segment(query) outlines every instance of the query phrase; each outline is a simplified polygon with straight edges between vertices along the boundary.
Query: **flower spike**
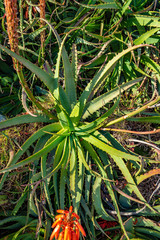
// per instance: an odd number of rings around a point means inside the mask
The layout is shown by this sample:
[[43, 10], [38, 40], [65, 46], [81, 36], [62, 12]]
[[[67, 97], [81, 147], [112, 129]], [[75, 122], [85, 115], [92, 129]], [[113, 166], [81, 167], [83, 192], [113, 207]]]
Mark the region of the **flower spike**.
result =
[[76, 220], [74, 222], [77, 226], [78, 228], [81, 232], [83, 236], [86, 236], [86, 234], [81, 224]]
[[60, 240], [79, 240], [80, 236], [80, 231], [85, 238], [86, 236], [86, 234], [82, 226], [79, 222], [80, 217], [75, 213], [73, 212], [73, 208], [74, 207], [70, 206], [69, 211], [67, 210], [58, 209], [57, 212], [58, 213], [60, 214], [55, 217], [55, 221], [52, 225], [53, 231], [50, 237], [50, 240], [53, 240], [53, 238]]

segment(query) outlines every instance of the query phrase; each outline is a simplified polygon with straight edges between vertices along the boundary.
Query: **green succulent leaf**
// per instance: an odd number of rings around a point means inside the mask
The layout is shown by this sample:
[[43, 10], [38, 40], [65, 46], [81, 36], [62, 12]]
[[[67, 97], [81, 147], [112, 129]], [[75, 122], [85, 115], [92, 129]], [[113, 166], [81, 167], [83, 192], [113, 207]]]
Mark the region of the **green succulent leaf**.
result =
[[46, 154], [56, 147], [65, 137], [66, 136], [61, 135], [59, 136], [57, 136], [52, 142], [42, 149], [36, 153], [32, 155], [24, 160], [23, 160], [16, 164], [10, 166], [4, 169], [0, 170], [0, 173], [5, 173], [12, 170], [17, 169], [19, 167], [23, 167], [25, 165], [38, 159], [42, 156]]
[[101, 127], [109, 116], [113, 113], [116, 108], [118, 107], [120, 98], [119, 98], [111, 108], [105, 113], [100, 117], [99, 118], [95, 120], [90, 123], [86, 124], [86, 125], [75, 128], [76, 132], [77, 135], [82, 132], [82, 134], [88, 132], [86, 133], [92, 132], [97, 129]]
[[70, 190], [72, 198], [73, 204], [73, 206], [76, 212], [77, 212], [78, 208], [77, 201], [78, 188], [77, 184], [78, 180], [77, 177], [78, 179], [78, 168], [76, 148], [72, 138], [71, 139], [71, 145], [72, 147], [69, 166], [70, 168], [69, 172], [70, 170], [69, 178], [70, 176]]
[[108, 0], [105, 0], [105, 3], [103, 4], [91, 5], [87, 4], [89, 5], [82, 4], [76, 1], [75, 2], [85, 8], [98, 9], [119, 9], [119, 7], [116, 3], [116, 1], [112, 0], [106, 1]]
[[139, 184], [143, 181], [149, 178], [158, 174], [160, 174], [160, 168], [156, 168], [158, 169], [154, 169], [147, 172], [136, 177], [137, 184]]
[[[60, 160], [62, 160], [62, 156], [61, 158], [64, 148], [64, 146], [65, 138], [57, 147], [54, 158], [53, 166], [53, 170], [56, 169], [56, 168], [59, 164], [60, 161], [62, 165], [63, 161]], [[53, 173], [54, 173], [53, 176], [53, 185], [55, 194], [56, 202], [57, 205], [59, 209], [60, 207], [59, 202], [60, 204], [59, 197], [59, 185], [58, 174], [55, 170]]]
[[152, 116], [148, 117], [144, 117], [130, 118], [126, 119], [129, 121], [141, 122], [148, 123], [155, 123], [160, 124], [160, 116]]
[[53, 93], [57, 88], [57, 84], [55, 80], [46, 72], [37, 66], [26, 59], [18, 55], [5, 47], [0, 44], [0, 49], [1, 49], [21, 63], [33, 73], [35, 73], [44, 83], [48, 88], [52, 94], [53, 94]]
[[0, 123], [0, 130], [2, 130], [6, 128], [21, 124], [27, 123], [38, 122], [44, 122], [48, 123], [55, 122], [55, 120], [51, 119], [47, 118], [49, 117], [38, 115], [40, 116], [34, 117], [32, 116], [27, 114], [27, 115], [18, 116], [10, 119], [5, 120], [1, 122]]
[[100, 217], [108, 221], [114, 221], [115, 219], [108, 214], [105, 210], [102, 203], [101, 198], [101, 181], [102, 181], [101, 179], [97, 177], [94, 182], [93, 187], [93, 194], [92, 192], [93, 203], [97, 213], [98, 213], [99, 217]]
[[135, 40], [134, 43], [136, 45], [141, 44], [147, 40], [147, 39], [158, 31], [160, 30], [160, 28], [153, 28], [152, 30], [148, 31], [140, 36], [140, 37]]
[[68, 162], [70, 154], [70, 150], [71, 151], [69, 140], [71, 139], [68, 137], [66, 138], [65, 138], [64, 142], [64, 146], [63, 153], [61, 158], [63, 162], [61, 167], [60, 174], [59, 191], [60, 208], [63, 209], [64, 209], [65, 203], [65, 193], [67, 181], [68, 166]]
[[12, 212], [12, 215], [16, 215], [18, 211], [26, 199], [27, 199], [28, 195], [28, 186], [26, 187], [25, 188], [20, 197], [18, 200], [18, 201]]
[[[68, 55], [65, 49], [64, 44], [66, 38], [64, 38], [63, 43], [61, 40], [55, 28], [46, 20], [44, 20], [52, 30], [56, 38], [60, 48], [59, 50], [59, 54], [57, 62], [57, 71], [59, 68], [61, 54], [62, 54], [63, 63], [64, 67], [65, 86], [65, 88], [66, 95], [69, 99], [69, 102], [72, 108], [75, 105], [76, 101], [76, 92], [75, 81], [73, 75], [72, 68], [69, 59]], [[66, 37], [70, 34], [68, 33], [67, 33]]]
[[47, 154], [43, 156], [42, 155], [41, 162], [41, 169], [42, 177], [44, 180], [43, 182], [44, 190], [46, 198], [47, 201], [49, 206], [50, 212], [52, 214], [53, 214], [53, 210], [51, 200], [49, 188], [50, 178], [46, 179], [47, 173]]
[[150, 58], [148, 56], [144, 55], [142, 55], [141, 60], [142, 63], [146, 65], [144, 66], [147, 66], [153, 70], [155, 72], [159, 74], [160, 74], [160, 68], [159, 64], [158, 64]]
[[[26, 140], [26, 141], [22, 146], [20, 150], [15, 154], [12, 160], [13, 161], [8, 162], [7, 167], [13, 165], [15, 165], [20, 158], [33, 143], [37, 140], [43, 136], [48, 132], [52, 133], [53, 132], [59, 131], [61, 128], [60, 124], [58, 123], [54, 123], [49, 125], [48, 125], [42, 128], [36, 132], [30, 137]], [[1, 178], [0, 183], [0, 189], [1, 189], [7, 176], [8, 176], [8, 172], [6, 171]]]
[[[74, 124], [75, 123], [79, 122], [80, 119], [84, 110], [88, 99], [90, 95], [94, 89], [98, 84], [101, 85], [102, 83], [111, 72], [113, 69], [115, 65], [123, 56], [132, 51], [136, 49], [142, 47], [147, 46], [149, 45], [135, 45], [137, 46], [130, 47], [124, 50], [120, 53], [118, 54], [114, 57], [105, 65], [103, 69], [102, 69], [96, 74], [92, 80], [87, 86], [81, 95], [78, 102], [77, 103], [73, 109], [70, 116], [73, 120]], [[97, 89], [98, 91], [98, 88]]]
[[127, 90], [134, 86], [137, 83], [143, 80], [141, 79], [143, 78], [138, 78], [123, 84], [118, 87], [115, 88], [108, 92], [103, 94], [96, 98], [92, 100], [87, 103], [84, 109], [84, 114], [83, 112], [82, 118], [85, 119], [92, 114], [101, 108], [106, 104], [114, 99], [121, 93], [122, 93]]
[[142, 15], [138, 14], [132, 14], [134, 15], [130, 17], [127, 21], [128, 26], [140, 26], [155, 27], [159, 28], [160, 26], [160, 21], [158, 16], [148, 16], [141, 14]]
[[101, 135], [98, 131], [97, 133], [98, 137], [97, 135], [96, 137], [92, 135], [87, 136], [83, 136], [82, 138], [87, 141], [94, 145], [100, 149], [104, 151], [112, 156], [122, 157], [123, 158], [136, 161], [140, 161], [140, 160], [137, 156], [129, 154], [130, 153], [123, 152], [116, 149], [110, 146], [104, 142], [99, 139], [99, 138]]

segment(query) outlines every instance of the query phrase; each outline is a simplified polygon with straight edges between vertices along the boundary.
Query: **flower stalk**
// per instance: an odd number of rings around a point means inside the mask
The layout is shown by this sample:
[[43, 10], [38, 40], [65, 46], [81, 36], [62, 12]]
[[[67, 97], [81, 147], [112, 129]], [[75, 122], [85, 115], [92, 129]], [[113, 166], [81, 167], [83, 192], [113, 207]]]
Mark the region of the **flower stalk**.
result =
[[[12, 51], [18, 54], [19, 54], [18, 45], [18, 24], [19, 20], [17, 16], [17, 0], [6, 0], [4, 1], [5, 7], [5, 12], [7, 24], [7, 29], [9, 40], [10, 47]], [[16, 66], [15, 66], [17, 62], [14, 58], [12, 58], [13, 60], [14, 67], [16, 70]]]
[[[5, 7], [5, 11], [6, 19], [7, 29], [11, 51], [12, 51], [19, 55], [18, 40], [18, 26], [19, 20], [17, 16], [18, 11], [17, 0], [6, 0], [4, 1]], [[16, 71], [19, 78], [21, 84], [27, 95], [35, 106], [44, 113], [50, 118], [57, 120], [57, 118], [46, 109], [36, 100], [28, 86], [23, 74], [21, 65], [19, 63], [16, 59], [12, 57], [14, 68]], [[41, 9], [41, 17], [44, 17], [45, 13], [45, 0], [40, 0], [41, 4], [40, 3]], [[45, 36], [43, 33], [43, 38], [44, 40]]]
[[[41, 27], [44, 27], [45, 23], [43, 20], [44, 18], [45, 20], [45, 7], [46, 3], [45, 5], [45, 0], [41, 0], [39, 1], [40, 15], [40, 19]], [[44, 49], [45, 35], [45, 31], [44, 29], [41, 33], [41, 42], [42, 56], [44, 56]]]

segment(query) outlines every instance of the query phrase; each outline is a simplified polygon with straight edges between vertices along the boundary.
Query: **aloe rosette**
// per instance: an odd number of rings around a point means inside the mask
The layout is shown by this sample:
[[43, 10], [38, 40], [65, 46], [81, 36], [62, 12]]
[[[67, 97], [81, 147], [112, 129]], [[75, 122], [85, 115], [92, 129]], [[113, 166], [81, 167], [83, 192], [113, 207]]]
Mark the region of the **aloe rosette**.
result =
[[[140, 47], [144, 47], [146, 45], [138, 45], [128, 48], [114, 57], [99, 71], [95, 75], [85, 88], [80, 97], [77, 98], [76, 86], [77, 72], [76, 50], [75, 48], [73, 59], [71, 64], [64, 46], [64, 42], [68, 35], [62, 41], [54, 28], [48, 23], [56, 37], [59, 44], [59, 52], [54, 75], [46, 62], [45, 71], [0, 44], [0, 48], [14, 58], [39, 77], [49, 90], [54, 102], [56, 115], [50, 112], [47, 116], [41, 107], [41, 114], [36, 114], [36, 117], [28, 115], [20, 116], [4, 121], [0, 123], [0, 129], [11, 127], [18, 123], [37, 122], [46, 122], [50, 123], [36, 132], [24, 143], [5, 168], [0, 170], [1, 177], [0, 188], [2, 188], [4, 182], [9, 172], [10, 171], [26, 165], [40, 160], [41, 166], [41, 172], [37, 175], [33, 176], [33, 182], [39, 180], [43, 181], [44, 190], [51, 214], [53, 214], [53, 209], [50, 196], [49, 185], [52, 178], [57, 206], [63, 210], [65, 206], [65, 195], [66, 191], [70, 194], [73, 207], [76, 213], [84, 208], [87, 215], [92, 219], [91, 213], [86, 203], [90, 198], [89, 193], [91, 189], [92, 195], [93, 206], [98, 214], [104, 219], [113, 221], [115, 219], [104, 209], [101, 199], [100, 191], [102, 179], [105, 184], [111, 197], [115, 211], [117, 212], [118, 219], [125, 234], [127, 236], [121, 217], [118, 205], [116, 193], [113, 189], [114, 179], [110, 161], [108, 157], [110, 155], [130, 185], [130, 189], [135, 192], [141, 203], [145, 204], [150, 208], [141, 194], [125, 163], [125, 160], [130, 160], [140, 168], [140, 160], [137, 155], [128, 153], [109, 132], [104, 132], [100, 129], [107, 122], [107, 127], [113, 123], [108, 121], [108, 118], [115, 110], [118, 106], [120, 93], [130, 88], [143, 79], [141, 78], [135, 79], [97, 97], [95, 95], [101, 85], [112, 71], [115, 65], [123, 56]], [[113, 106], [98, 118], [89, 122], [86, 119], [105, 105], [111, 100], [115, 100]], [[20, 161], [21, 157], [33, 143], [36, 143], [34, 153], [25, 159]], [[62, 56], [64, 71], [64, 89], [59, 83], [59, 73]], [[47, 158], [50, 153], [53, 157], [53, 161], [50, 163]], [[97, 167], [97, 170], [92, 169], [91, 164], [93, 160]], [[87, 191], [83, 194], [84, 184]], [[20, 81], [23, 81], [22, 76], [19, 74]], [[35, 212], [36, 207], [33, 207]]]

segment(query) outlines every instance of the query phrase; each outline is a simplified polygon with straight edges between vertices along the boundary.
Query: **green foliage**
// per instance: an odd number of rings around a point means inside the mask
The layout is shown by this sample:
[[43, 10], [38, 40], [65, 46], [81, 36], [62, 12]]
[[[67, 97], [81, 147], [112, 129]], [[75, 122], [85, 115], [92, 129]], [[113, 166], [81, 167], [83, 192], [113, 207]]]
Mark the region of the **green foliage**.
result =
[[[114, 181], [114, 177], [109, 178], [107, 172], [109, 171], [104, 171], [104, 165], [103, 160], [97, 155], [96, 148], [100, 149], [112, 157], [118, 167], [128, 182], [132, 190], [142, 202], [152, 209], [146, 202], [137, 187], [135, 182], [127, 168], [123, 159], [140, 162], [139, 157], [134, 154], [127, 153], [125, 149], [121, 147], [117, 141], [109, 136], [105, 136], [99, 130], [104, 124], [108, 118], [118, 106], [119, 100], [116, 101], [112, 108], [102, 115], [97, 119], [90, 122], [82, 121], [84, 109], [88, 111], [87, 103], [94, 108], [94, 103], [90, 103], [92, 99], [89, 102], [89, 97], [95, 90], [95, 86], [97, 86], [96, 91], [98, 90], [98, 86], [110, 73], [113, 67], [120, 58], [128, 53], [141, 46], [130, 47], [117, 55], [96, 74], [91, 82], [90, 81], [79, 98], [75, 103], [76, 89], [72, 83], [72, 69], [66, 52], [64, 46], [64, 41], [61, 43], [60, 39], [55, 29], [54, 32], [60, 45], [60, 48], [54, 76], [53, 78], [47, 73], [30, 62], [12, 52], [6, 48], [0, 45], [0, 48], [22, 63], [26, 67], [38, 76], [49, 89], [55, 100], [55, 108], [59, 122], [50, 124], [34, 133], [23, 145], [13, 158], [5, 169], [0, 170], [3, 174], [0, 187], [2, 188], [5, 179], [9, 172], [19, 167], [23, 167], [27, 164], [36, 162], [36, 166], [41, 158], [41, 169], [36, 178], [32, 175], [32, 184], [36, 184], [37, 181], [43, 181], [43, 185], [47, 201], [52, 213], [52, 206], [49, 191], [49, 186], [52, 175], [55, 183], [59, 184], [59, 188], [56, 189], [56, 197], [57, 207], [64, 208], [65, 204], [68, 204], [68, 199], [65, 198], [66, 192], [71, 193], [71, 202], [76, 212], [79, 211], [83, 190], [85, 172], [88, 171], [95, 178], [93, 186], [93, 205], [100, 216], [109, 219], [114, 219], [103, 209], [103, 204], [99, 205], [101, 180], [103, 180], [109, 192], [121, 226], [127, 239], [127, 234], [122, 221], [116, 197], [112, 185], [110, 181]], [[17, 162], [25, 151], [38, 139], [42, 139], [43, 135], [43, 140], [37, 142], [35, 146], [36, 151], [32, 155], [21, 161]], [[64, 79], [66, 88], [64, 89], [58, 84], [60, 65], [61, 53], [64, 65]], [[9, 126], [13, 126], [20, 116], [16, 118], [4, 121], [0, 125], [1, 129]], [[88, 160], [93, 161], [96, 165], [99, 173], [91, 168], [88, 164]], [[52, 153], [53, 163], [48, 165], [48, 153]], [[32, 201], [33, 206], [30, 208], [38, 215], [38, 210]], [[106, 104], [104, 100], [103, 104], [98, 106], [93, 110], [97, 110]], [[116, 97], [117, 93], [112, 91], [112, 100]], [[138, 81], [134, 81], [125, 88], [129, 88]], [[18, 203], [21, 205], [23, 201], [23, 195]], [[72, 91], [66, 87], [72, 84]], [[22, 123], [29, 116], [25, 116], [22, 120]], [[65, 96], [66, 102], [62, 101]], [[124, 88], [120, 86], [119, 91]], [[36, 120], [37, 116], [31, 118]]]
[[[159, 123], [158, 117], [132, 119], [133, 116], [147, 109], [159, 101], [159, 97], [144, 106], [143, 101], [149, 100], [155, 92], [159, 93], [159, 67], [157, 63], [158, 51], [151, 44], [158, 48], [159, 29], [160, 29], [158, 13], [149, 10], [154, 4], [150, 1], [104, 1], [91, 1], [87, 2], [67, 1], [62, 6], [62, 1], [46, 2], [47, 6], [45, 25], [43, 29], [37, 20], [39, 16], [38, 12], [33, 13], [34, 5], [30, 2], [25, 2], [20, 12], [20, 40], [19, 47], [21, 56], [17, 55], [4, 46], [4, 36], [0, 37], [1, 43], [0, 48], [4, 57], [4, 52], [18, 60], [24, 67], [23, 72], [31, 89], [42, 104], [44, 91], [50, 97], [52, 104], [52, 108], [35, 106], [35, 102], [31, 99], [29, 104], [35, 108], [35, 116], [27, 115], [19, 116], [0, 122], [0, 129], [4, 130], [15, 125], [33, 122], [41, 122], [48, 124], [32, 134], [9, 161], [5, 168], [1, 169], [0, 189], [2, 189], [10, 172], [27, 167], [28, 181], [15, 205], [14, 210], [0, 221], [4, 235], [8, 236], [8, 239], [48, 239], [50, 234], [51, 219], [54, 219], [55, 210], [73, 205], [75, 211], [79, 213], [88, 233], [88, 239], [95, 239], [99, 228], [104, 234], [97, 221], [100, 217], [109, 221], [118, 221], [123, 232], [122, 239], [149, 238], [152, 233], [157, 240], [159, 228], [150, 219], [138, 218], [138, 224], [134, 225], [135, 217], [126, 220], [127, 212], [133, 213], [138, 210], [137, 201], [145, 206], [144, 210], [139, 213], [144, 216], [157, 216], [158, 206], [152, 208], [142, 195], [137, 186], [138, 177], [130, 172], [127, 164], [131, 163], [135, 172], [139, 174], [141, 170], [141, 158], [137, 155], [128, 151], [108, 132], [104, 128], [127, 119], [137, 121], [147, 121]], [[140, 94], [137, 90], [143, 79], [142, 75], [148, 77], [146, 85], [152, 88], [151, 95], [144, 87], [143, 98], [140, 104], [139, 108], [124, 116], [115, 117], [113, 121], [109, 118], [115, 114], [121, 102], [121, 96], [127, 89], [135, 97]], [[13, 117], [20, 112], [20, 107], [17, 113], [9, 101], [14, 100], [16, 104], [20, 103], [16, 87], [20, 86], [17, 80], [15, 85], [13, 78], [1, 76], [3, 91], [7, 85], [5, 95], [0, 95], [0, 103], [4, 104], [0, 110], [2, 114], [10, 113]], [[120, 193], [116, 190], [116, 177], [119, 172], [128, 183], [126, 189]], [[40, 46], [40, 33], [46, 29], [45, 56]], [[102, 185], [107, 189], [109, 199], [102, 198]], [[24, 79], [21, 71], [18, 75], [23, 88]], [[27, 203], [27, 214], [22, 215], [24, 203]], [[8, 92], [14, 82], [13, 93], [8, 98]], [[156, 161], [143, 157], [148, 164]], [[2, 197], [0, 203], [4, 204], [6, 194]], [[12, 229], [11, 234], [5, 233], [6, 229]], [[25, 13], [29, 6], [29, 14], [27, 19]], [[139, 200], [130, 196], [134, 192]], [[123, 220], [122, 209], [126, 214]], [[16, 74], [11, 71], [12, 77]], [[49, 48], [54, 44], [54, 49]], [[3, 109], [6, 104], [7, 110]], [[5, 29], [2, 18], [3, 29]], [[147, 230], [143, 227], [147, 225]], [[28, 96], [29, 92], [25, 89]]]
[[[130, 238], [131, 239], [150, 239], [154, 237], [154, 238], [158, 240], [160, 236], [160, 227], [153, 221], [149, 219], [143, 217], [139, 217], [135, 218], [131, 217], [125, 222], [125, 226], [127, 231]], [[125, 235], [124, 237], [123, 235], [121, 239], [126, 239]]]

